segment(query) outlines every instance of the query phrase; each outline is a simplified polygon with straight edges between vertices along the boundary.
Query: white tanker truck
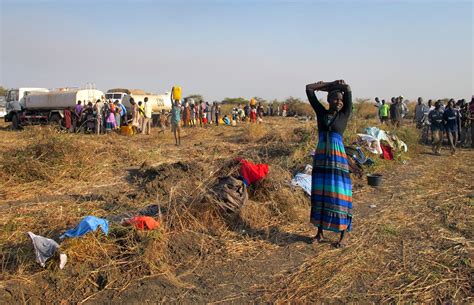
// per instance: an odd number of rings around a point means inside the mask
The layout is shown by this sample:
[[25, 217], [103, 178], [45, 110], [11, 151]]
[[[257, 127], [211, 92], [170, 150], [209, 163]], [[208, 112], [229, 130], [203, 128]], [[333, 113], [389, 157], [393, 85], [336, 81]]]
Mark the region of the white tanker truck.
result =
[[88, 103], [89, 101], [93, 103], [104, 95], [101, 91], [93, 89], [73, 89], [69, 88], [52, 91], [44, 88], [20, 88], [16, 89], [11, 89], [7, 91], [6, 111], [5, 122], [12, 122], [13, 129], [18, 129], [23, 125], [27, 125], [51, 123], [59, 124], [62, 120], [64, 116], [64, 110], [68, 108], [74, 108], [78, 101], [82, 101], [83, 105]]

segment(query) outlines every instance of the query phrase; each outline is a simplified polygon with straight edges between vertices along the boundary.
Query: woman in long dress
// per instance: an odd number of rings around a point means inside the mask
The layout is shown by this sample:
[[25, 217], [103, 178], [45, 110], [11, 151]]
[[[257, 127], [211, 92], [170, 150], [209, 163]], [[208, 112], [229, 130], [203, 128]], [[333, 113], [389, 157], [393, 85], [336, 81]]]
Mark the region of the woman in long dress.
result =
[[[324, 238], [324, 230], [340, 233], [339, 241], [334, 246], [342, 248], [345, 233], [351, 231], [352, 227], [352, 184], [349, 172], [348, 162], [343, 143], [343, 134], [346, 128], [352, 109], [352, 95], [350, 87], [342, 80], [331, 82], [317, 82], [306, 86], [306, 92], [310, 103], [317, 115], [317, 120], [319, 139], [313, 163], [311, 205], [311, 223], [317, 227], [316, 241], [321, 242]], [[315, 91], [328, 91], [329, 110], [325, 108], [316, 97]]]

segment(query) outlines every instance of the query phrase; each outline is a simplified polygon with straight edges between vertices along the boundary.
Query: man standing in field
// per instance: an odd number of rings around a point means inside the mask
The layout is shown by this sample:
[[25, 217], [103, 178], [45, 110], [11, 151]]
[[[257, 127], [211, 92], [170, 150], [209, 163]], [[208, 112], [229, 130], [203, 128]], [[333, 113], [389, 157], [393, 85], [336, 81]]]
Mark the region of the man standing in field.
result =
[[419, 96], [417, 105], [415, 107], [415, 113], [413, 121], [416, 123], [416, 127], [417, 129], [421, 129], [422, 128], [423, 120], [426, 110], [426, 105], [423, 104], [423, 101], [421, 97], [420, 98]]
[[392, 103], [390, 107], [390, 117], [393, 125], [398, 128], [399, 126], [400, 128], [401, 118], [401, 106], [399, 100], [394, 97], [392, 97], [391, 102], [392, 100]]
[[180, 145], [180, 131], [181, 111], [181, 107], [178, 100], [175, 100], [171, 110], [171, 128], [175, 138], [176, 144], [176, 146]]
[[382, 124], [388, 124], [389, 107], [385, 102], [385, 100], [382, 100], [380, 107], [378, 112], [380, 120]]
[[143, 134], [150, 135], [151, 131], [152, 108], [151, 102], [150, 104], [148, 101], [148, 97], [145, 97], [144, 100], [144, 114], [142, 132]]

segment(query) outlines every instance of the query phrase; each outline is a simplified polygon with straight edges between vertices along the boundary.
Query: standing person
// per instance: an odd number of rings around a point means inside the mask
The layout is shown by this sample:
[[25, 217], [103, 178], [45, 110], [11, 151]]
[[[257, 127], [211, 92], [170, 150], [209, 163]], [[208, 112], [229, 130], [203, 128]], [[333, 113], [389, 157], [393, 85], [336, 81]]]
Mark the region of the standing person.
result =
[[132, 120], [131, 122], [134, 135], [135, 134], [139, 132], [139, 113], [138, 106], [135, 102], [133, 98], [130, 98], [131, 110]]
[[282, 107], [282, 116], [285, 117], [287, 116], [288, 106], [285, 102]]
[[471, 118], [469, 106], [464, 100], [461, 107], [461, 143], [460, 141], [461, 147], [465, 148], [469, 147], [470, 137], [471, 122]]
[[177, 146], [181, 144], [180, 139], [180, 131], [181, 111], [181, 107], [178, 100], [175, 100], [171, 110], [171, 128], [175, 138], [176, 143], [176, 147]]
[[212, 110], [210, 105], [209, 102], [206, 102], [206, 110], [207, 122], [208, 124], [212, 124], [213, 120], [212, 122]]
[[138, 125], [139, 123], [138, 131], [141, 133], [143, 129], [143, 123], [145, 115], [145, 109], [143, 104], [141, 100], [140, 102], [139, 100], [137, 109], [138, 111]]
[[257, 119], [257, 108], [256, 110], [255, 106], [251, 106], [249, 118], [250, 118], [250, 122], [252, 123], [256, 123]]
[[388, 124], [389, 107], [385, 102], [385, 100], [382, 100], [381, 104], [378, 111], [378, 115], [382, 124]]
[[471, 101], [469, 105], [469, 114], [471, 130], [471, 148], [474, 148], [474, 94], [471, 98]]
[[192, 127], [195, 127], [196, 125], [195, 118], [196, 120], [196, 109], [193, 98], [192, 100], [191, 98], [190, 103], [190, 123]]
[[159, 132], [164, 133], [165, 131], [167, 126], [168, 118], [166, 114], [165, 109], [162, 109], [161, 114], [159, 118], [159, 123], [161, 131]]
[[[462, 117], [461, 114], [461, 110], [462, 100], [458, 100], [455, 104], [454, 109], [455, 112], [457, 117], [457, 128], [458, 126], [457, 135], [457, 143], [460, 143], [461, 139], [461, 121]], [[454, 104], [454, 99], [453, 102]]]
[[82, 102], [79, 100], [76, 105], [74, 111], [73, 125], [74, 131], [81, 125], [82, 115], [83, 109]]
[[375, 103], [377, 104], [373, 106], [377, 107], [377, 112], [378, 118], [381, 124], [382, 122], [383, 124], [382, 119], [380, 115], [380, 109], [382, 105], [382, 104], [377, 96], [376, 98], [375, 96]]
[[117, 100], [116, 99], [114, 103], [115, 111], [115, 117], [116, 129], [120, 129], [121, 124], [122, 110], [120, 106], [119, 105], [119, 101]]
[[97, 99], [94, 106], [95, 122], [95, 132], [98, 136], [101, 132], [102, 120], [102, 116], [101, 101], [99, 98], [98, 101]]
[[[211, 113], [210, 122], [215, 122], [216, 112], [216, 107], [217, 107], [215, 102], [214, 101], [211, 107]], [[217, 122], [216, 125], [218, 124]]]
[[393, 97], [392, 100], [392, 104], [390, 107], [390, 115], [392, 123], [396, 128], [400, 127], [401, 119], [401, 106], [399, 100], [399, 99]]
[[64, 110], [64, 125], [65, 129], [69, 132], [72, 132], [72, 126], [71, 109], [70, 107], [69, 107]]
[[444, 124], [443, 113], [441, 110], [441, 104], [438, 100], [435, 104], [435, 109], [429, 112], [428, 116], [431, 126], [432, 135], [433, 139], [432, 146], [433, 153], [440, 156], [440, 152], [443, 139]]
[[246, 118], [249, 118], [250, 116], [250, 107], [247, 103], [244, 107], [244, 114]]
[[220, 107], [217, 103], [216, 101], [215, 104], [215, 120], [216, 126], [219, 126], [219, 121], [220, 111]]
[[[343, 134], [346, 128], [352, 109], [352, 97], [351, 88], [342, 80], [331, 82], [319, 82], [307, 85], [306, 90], [309, 101], [317, 116], [319, 139], [313, 163], [311, 199], [311, 221], [318, 229], [314, 240], [321, 242], [324, 238], [324, 229], [340, 233], [339, 241], [334, 246], [342, 248], [345, 234], [352, 230], [352, 183], [349, 172], [349, 167], [343, 141]], [[315, 94], [315, 90], [328, 92], [329, 109], [328, 110], [320, 103]]]
[[106, 130], [108, 133], [116, 128], [115, 115], [115, 109], [114, 105], [110, 99], [109, 101], [106, 105], [105, 111], [106, 115]]
[[257, 119], [258, 123], [264, 122], [263, 121], [264, 111], [263, 107], [261, 103], [259, 103], [257, 107]]
[[189, 102], [185, 100], [184, 106], [183, 119], [184, 127], [189, 127], [190, 125], [190, 119], [191, 115], [190, 112], [190, 107]]
[[204, 102], [201, 102], [198, 106], [198, 114], [199, 124], [201, 128], [203, 125], [203, 119], [204, 109], [205, 105]]
[[459, 116], [454, 109], [454, 101], [450, 100], [443, 114], [443, 117], [447, 134], [450, 146], [451, 146], [451, 154], [455, 154], [457, 142], [457, 134], [458, 128], [457, 124], [458, 120], [458, 116]]
[[419, 97], [417, 103], [417, 104], [415, 107], [415, 114], [413, 120], [413, 121], [416, 125], [417, 130], [418, 129], [421, 129], [423, 124], [423, 119], [425, 116], [426, 109], [426, 105], [423, 104], [423, 101], [421, 97]]
[[148, 102], [148, 97], [145, 97], [144, 100], [144, 116], [143, 121], [142, 134], [150, 135], [151, 133], [151, 127], [152, 111], [152, 107], [151, 103]]
[[128, 126], [127, 110], [126, 108], [121, 101], [118, 102], [120, 109], [121, 107], [121, 119], [122, 125]]

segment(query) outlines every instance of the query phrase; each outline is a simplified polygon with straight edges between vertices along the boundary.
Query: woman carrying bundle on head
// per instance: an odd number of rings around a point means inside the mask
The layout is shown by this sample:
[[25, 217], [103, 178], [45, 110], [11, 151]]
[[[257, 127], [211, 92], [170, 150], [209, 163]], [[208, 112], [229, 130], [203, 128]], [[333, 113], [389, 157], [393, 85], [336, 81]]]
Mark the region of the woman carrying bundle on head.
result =
[[[350, 177], [348, 163], [343, 142], [343, 134], [346, 128], [352, 109], [352, 95], [350, 87], [342, 80], [331, 82], [317, 82], [306, 86], [306, 92], [310, 103], [316, 113], [319, 138], [313, 163], [311, 202], [311, 222], [318, 228], [315, 240], [319, 242], [324, 240], [323, 230], [327, 230], [340, 233], [339, 241], [334, 246], [339, 247], [343, 246], [344, 235], [346, 231], [351, 231], [352, 223], [352, 183]], [[328, 91], [329, 110], [325, 108], [316, 97], [315, 91]]]

